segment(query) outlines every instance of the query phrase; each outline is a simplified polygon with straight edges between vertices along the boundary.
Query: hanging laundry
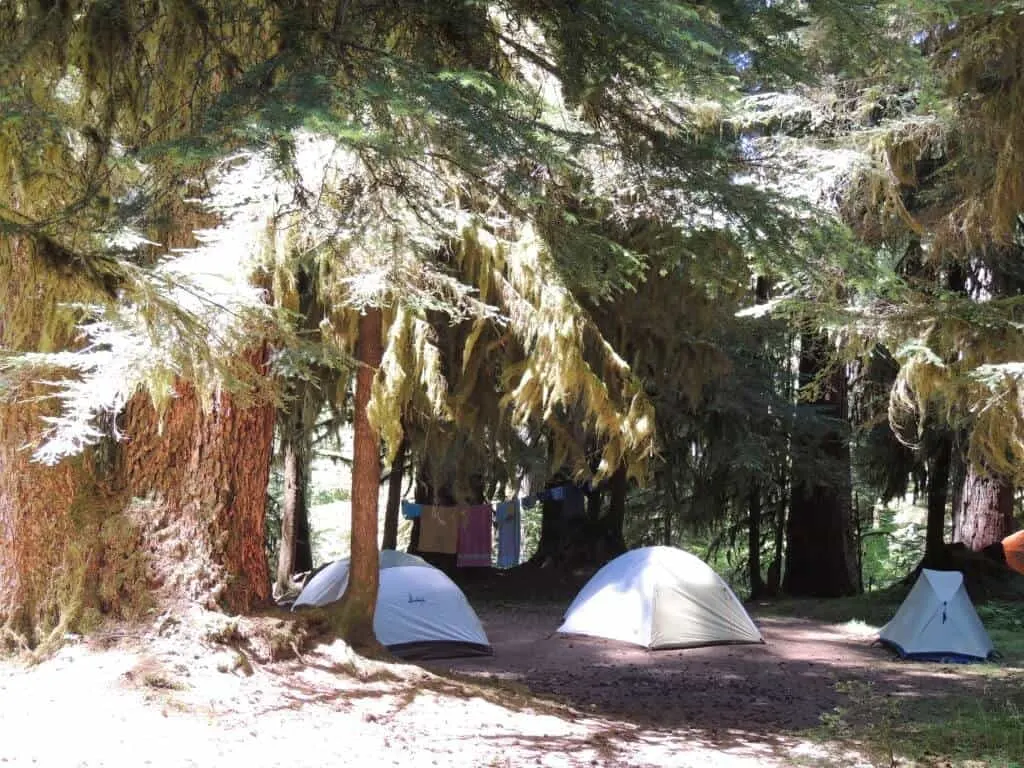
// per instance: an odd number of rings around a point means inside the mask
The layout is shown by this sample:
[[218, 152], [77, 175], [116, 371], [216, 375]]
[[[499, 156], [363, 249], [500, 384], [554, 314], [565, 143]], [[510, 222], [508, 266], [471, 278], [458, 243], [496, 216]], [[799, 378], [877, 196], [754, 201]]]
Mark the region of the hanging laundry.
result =
[[519, 499], [499, 503], [496, 510], [497, 540], [498, 551], [497, 558], [497, 568], [510, 568], [518, 565], [520, 558], [520, 521], [521, 515]]
[[439, 507], [422, 505], [420, 512], [419, 551], [449, 554], [455, 554], [458, 549], [459, 531], [461, 520], [460, 509], [455, 507]]
[[457, 567], [491, 567], [492, 528], [493, 510], [489, 504], [460, 508], [461, 514], [461, 523], [458, 536], [458, 555], [456, 563]]
[[424, 505], [403, 500], [401, 503], [401, 508], [402, 514], [405, 519], [414, 519], [420, 517], [423, 506]]

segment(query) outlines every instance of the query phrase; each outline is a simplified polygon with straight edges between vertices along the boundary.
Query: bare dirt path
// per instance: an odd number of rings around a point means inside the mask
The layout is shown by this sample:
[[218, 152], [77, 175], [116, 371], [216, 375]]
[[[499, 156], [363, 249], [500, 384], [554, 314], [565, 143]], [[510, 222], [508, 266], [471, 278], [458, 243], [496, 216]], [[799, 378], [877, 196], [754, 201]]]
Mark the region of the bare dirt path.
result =
[[654, 766], [746, 768], [797, 765], [867, 765], [863, 758], [810, 744], [796, 735], [841, 701], [834, 683], [867, 676], [896, 695], [922, 695], [960, 683], [948, 670], [902, 666], [863, 639], [837, 627], [791, 619], [761, 619], [766, 644], [652, 653], [594, 639], [551, 636], [560, 616], [557, 606], [494, 605], [480, 611], [496, 653], [494, 657], [433, 662], [426, 667], [377, 664], [354, 659], [341, 643], [323, 647], [299, 660], [254, 666], [250, 672], [231, 651], [197, 646], [183, 636], [153, 634], [101, 648], [84, 643], [71, 644], [52, 659], [31, 669], [0, 662], [0, 767], [211, 766], [467, 766]]
[[490, 658], [452, 660], [432, 667], [521, 682], [540, 695], [550, 695], [582, 711], [624, 719], [643, 726], [698, 729], [708, 737], [739, 730], [751, 738], [770, 739], [779, 733], [813, 728], [844, 699], [835, 684], [855, 680], [870, 680], [879, 692], [905, 697], [944, 694], [957, 685], [969, 685], [950, 666], [901, 663], [883, 648], [873, 644], [873, 632], [796, 618], [756, 618], [766, 643], [651, 652], [625, 644], [588, 637], [570, 637], [552, 634], [559, 622], [559, 607], [505, 606], [478, 610], [496, 653]]

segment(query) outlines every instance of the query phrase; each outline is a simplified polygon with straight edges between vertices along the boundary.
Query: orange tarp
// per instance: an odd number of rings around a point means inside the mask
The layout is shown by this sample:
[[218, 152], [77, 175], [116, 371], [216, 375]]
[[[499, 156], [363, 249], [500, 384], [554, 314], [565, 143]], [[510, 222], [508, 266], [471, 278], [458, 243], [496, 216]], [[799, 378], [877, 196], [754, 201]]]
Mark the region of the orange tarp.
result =
[[1004, 538], [1002, 543], [1007, 563], [1009, 567], [1020, 573], [1024, 574], [1024, 529]]

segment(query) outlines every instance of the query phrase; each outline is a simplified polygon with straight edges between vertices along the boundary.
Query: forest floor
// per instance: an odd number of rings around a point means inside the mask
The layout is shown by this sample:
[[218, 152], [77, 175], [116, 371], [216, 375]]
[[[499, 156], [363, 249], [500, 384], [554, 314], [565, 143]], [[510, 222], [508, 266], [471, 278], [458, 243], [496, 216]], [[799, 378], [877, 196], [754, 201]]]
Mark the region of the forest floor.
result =
[[[261, 664], [236, 646], [199, 641], [176, 622], [73, 641], [47, 661], [31, 666], [0, 662], [0, 765], [94, 768], [105, 766], [292, 766], [679, 766], [848, 766], [891, 765], [886, 748], [903, 755], [901, 736], [914, 722], [948, 731], [963, 702], [1021, 694], [1024, 671], [1018, 662], [967, 667], [902, 663], [872, 643], [870, 625], [775, 615], [753, 606], [766, 644], [654, 652], [597, 639], [554, 635], [564, 604], [490, 598], [477, 590], [475, 603], [495, 651], [495, 656], [430, 662], [422, 665], [384, 663], [357, 658], [341, 643], [322, 645], [289, 660]], [[947, 755], [933, 755], [918, 764], [934, 766], [959, 765]], [[1014, 765], [997, 757], [973, 765]]]

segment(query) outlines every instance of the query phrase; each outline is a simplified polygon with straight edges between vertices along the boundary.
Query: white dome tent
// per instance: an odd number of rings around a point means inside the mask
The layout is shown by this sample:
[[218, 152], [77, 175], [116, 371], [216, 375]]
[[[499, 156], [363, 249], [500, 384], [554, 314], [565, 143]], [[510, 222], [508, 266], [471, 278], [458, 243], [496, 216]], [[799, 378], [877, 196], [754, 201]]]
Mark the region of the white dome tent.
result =
[[967, 593], [961, 572], [922, 569], [917, 581], [893, 617], [880, 631], [879, 640], [894, 649], [903, 658], [931, 661], [962, 662], [985, 660], [993, 653], [993, 645]]
[[702, 560], [680, 549], [663, 546], [654, 546], [629, 551], [606, 564], [583, 587], [568, 609], [558, 633], [597, 636], [640, 645], [653, 650], [736, 643], [762, 643], [762, 637], [741, 603], [726, 583]]
[[[459, 587], [441, 571], [417, 556], [391, 550], [380, 552], [380, 581], [374, 621], [374, 630], [378, 641], [396, 656], [411, 659], [439, 658], [469, 655], [489, 655], [493, 652], [479, 619]], [[344, 557], [317, 571], [305, 586], [292, 606], [293, 611], [304, 606], [322, 606], [340, 599], [347, 585], [350, 559]]]

